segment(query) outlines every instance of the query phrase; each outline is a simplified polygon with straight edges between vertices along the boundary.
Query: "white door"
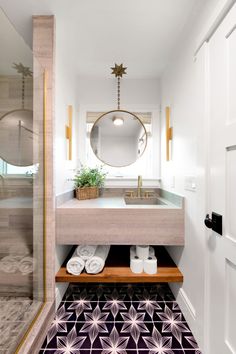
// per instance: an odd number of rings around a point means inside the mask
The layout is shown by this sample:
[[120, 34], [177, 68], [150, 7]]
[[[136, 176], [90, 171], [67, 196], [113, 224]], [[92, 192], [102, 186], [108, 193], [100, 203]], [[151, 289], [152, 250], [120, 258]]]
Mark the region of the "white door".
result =
[[208, 259], [208, 274], [207, 278], [208, 298], [208, 333], [206, 333], [208, 344], [207, 354], [236, 354], [236, 5], [234, 5], [209, 41], [208, 45], [209, 122], [209, 179], [208, 183], [209, 197], [208, 213], [215, 212], [223, 216], [223, 232], [222, 236], [211, 230], [207, 237]]

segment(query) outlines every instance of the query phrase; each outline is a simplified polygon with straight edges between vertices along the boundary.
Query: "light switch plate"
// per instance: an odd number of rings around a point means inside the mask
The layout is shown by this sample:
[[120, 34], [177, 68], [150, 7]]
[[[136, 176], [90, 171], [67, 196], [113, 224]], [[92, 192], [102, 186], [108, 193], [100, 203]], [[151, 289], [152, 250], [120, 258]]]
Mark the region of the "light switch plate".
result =
[[194, 176], [185, 176], [185, 178], [184, 189], [190, 191], [195, 192], [196, 190], [196, 177]]

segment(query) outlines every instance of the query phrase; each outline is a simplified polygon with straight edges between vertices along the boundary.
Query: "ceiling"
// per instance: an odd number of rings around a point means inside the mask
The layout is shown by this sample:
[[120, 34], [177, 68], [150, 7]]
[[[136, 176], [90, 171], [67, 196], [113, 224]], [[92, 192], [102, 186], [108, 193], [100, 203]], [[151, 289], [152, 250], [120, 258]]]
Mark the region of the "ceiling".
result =
[[32, 70], [33, 66], [33, 57], [32, 52], [28, 46], [26, 45], [21, 36], [17, 33], [15, 29], [11, 24], [1, 9], [0, 10], [0, 46], [1, 50], [0, 61], [0, 75], [19, 75], [13, 67], [13, 63], [24, 63], [24, 66], [30, 67]]
[[65, 65], [71, 68], [76, 75], [88, 77], [110, 77], [110, 68], [115, 63], [123, 63], [128, 69], [129, 78], [149, 78], [159, 77], [174, 51], [181, 41], [188, 28], [192, 26], [198, 12], [207, 0], [87, 0], [0, 0], [0, 5], [21, 35], [30, 46], [32, 42], [32, 15], [49, 15], [54, 14], [56, 18], [57, 36], [57, 54]]

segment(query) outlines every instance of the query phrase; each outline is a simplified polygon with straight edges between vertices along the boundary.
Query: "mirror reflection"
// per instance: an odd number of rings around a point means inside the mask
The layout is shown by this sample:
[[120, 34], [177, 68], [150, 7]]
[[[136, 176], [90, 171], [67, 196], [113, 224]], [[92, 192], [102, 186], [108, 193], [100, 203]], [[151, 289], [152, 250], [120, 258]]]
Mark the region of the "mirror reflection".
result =
[[93, 126], [90, 136], [90, 144], [95, 155], [105, 164], [115, 167], [122, 167], [127, 166], [135, 162], [144, 152], [147, 144], [147, 134], [144, 125], [136, 115], [130, 112], [122, 110], [112, 110], [114, 111], [107, 112], [100, 116]]
[[33, 111], [24, 109], [20, 109], [9, 112], [0, 118], [0, 157], [8, 163], [12, 165], [19, 166], [29, 166], [33, 164]]
[[[43, 69], [33, 56], [31, 50], [24, 42], [3, 12], [0, 7], [0, 46], [1, 50], [0, 61], [0, 271], [0, 312], [2, 337], [0, 341], [0, 352], [13, 353], [24, 350], [24, 344], [20, 350], [19, 345], [42, 307], [45, 298], [44, 277], [45, 270], [44, 219], [44, 169], [43, 156], [44, 142], [43, 89], [44, 85], [43, 76]], [[34, 76], [31, 70], [34, 66]]]

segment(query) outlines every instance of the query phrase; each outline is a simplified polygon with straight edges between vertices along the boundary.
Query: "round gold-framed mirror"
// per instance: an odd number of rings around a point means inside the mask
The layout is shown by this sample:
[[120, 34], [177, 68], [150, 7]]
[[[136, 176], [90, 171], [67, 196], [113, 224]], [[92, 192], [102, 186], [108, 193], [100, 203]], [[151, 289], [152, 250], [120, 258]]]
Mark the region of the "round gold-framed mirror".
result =
[[0, 158], [1, 158], [8, 163], [15, 166], [29, 166], [33, 164], [33, 138], [34, 140], [33, 131], [33, 111], [29, 109], [21, 109], [13, 110], [8, 112], [1, 117], [0, 118], [0, 152], [1, 150]]
[[16, 166], [31, 166], [33, 163], [33, 148], [34, 134], [37, 135], [33, 130], [33, 113], [32, 109], [25, 108], [25, 82], [26, 78], [32, 78], [33, 73], [30, 68], [25, 66], [21, 63], [13, 63], [13, 67], [21, 76], [21, 108], [11, 110], [4, 114], [0, 118], [0, 157], [9, 164]]
[[117, 109], [102, 114], [95, 122], [90, 133], [90, 144], [93, 151], [97, 158], [105, 164], [114, 167], [124, 167], [132, 164], [143, 155], [147, 144], [147, 132], [144, 125], [138, 116], [131, 112], [124, 110]]

